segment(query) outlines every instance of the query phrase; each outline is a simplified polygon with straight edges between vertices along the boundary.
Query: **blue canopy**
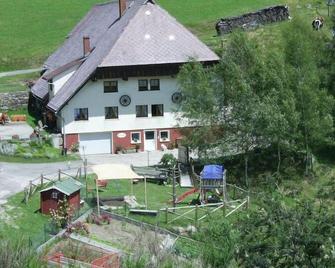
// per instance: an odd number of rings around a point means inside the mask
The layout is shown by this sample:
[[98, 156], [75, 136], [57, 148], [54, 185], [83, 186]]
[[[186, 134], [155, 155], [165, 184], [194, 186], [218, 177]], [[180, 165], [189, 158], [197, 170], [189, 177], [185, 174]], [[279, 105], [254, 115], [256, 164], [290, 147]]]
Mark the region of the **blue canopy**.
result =
[[220, 165], [205, 165], [201, 173], [201, 179], [205, 180], [209, 180], [214, 179], [212, 180], [222, 179], [223, 177], [224, 167]]

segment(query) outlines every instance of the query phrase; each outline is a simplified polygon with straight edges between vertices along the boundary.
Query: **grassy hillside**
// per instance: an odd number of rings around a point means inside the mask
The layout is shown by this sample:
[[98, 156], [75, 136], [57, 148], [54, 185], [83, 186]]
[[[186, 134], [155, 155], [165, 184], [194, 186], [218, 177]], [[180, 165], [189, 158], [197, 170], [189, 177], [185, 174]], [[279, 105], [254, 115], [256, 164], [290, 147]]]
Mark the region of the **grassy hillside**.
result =
[[39, 66], [49, 54], [55, 50], [55, 48], [61, 44], [67, 34], [84, 15], [88, 11], [92, 5], [102, 0], [32, 0], [0, 0], [0, 27], [1, 31], [0, 38], [0, 72], [2, 71], [33, 67]]
[[[95, 3], [106, 2], [102, 0], [32, 0], [28, 1], [24, 0], [0, 0], [0, 26], [1, 30], [0, 39], [0, 71], [12, 70], [39, 66], [49, 54], [53, 52], [63, 41], [67, 34]], [[159, 0], [158, 2], [180, 21], [190, 28], [196, 33], [205, 33], [211, 35], [215, 34], [213, 25], [220, 17], [236, 15], [247, 11], [251, 11], [259, 8], [283, 2], [283, 0], [257, 0], [253, 1], [237, 0], [167, 0]]]

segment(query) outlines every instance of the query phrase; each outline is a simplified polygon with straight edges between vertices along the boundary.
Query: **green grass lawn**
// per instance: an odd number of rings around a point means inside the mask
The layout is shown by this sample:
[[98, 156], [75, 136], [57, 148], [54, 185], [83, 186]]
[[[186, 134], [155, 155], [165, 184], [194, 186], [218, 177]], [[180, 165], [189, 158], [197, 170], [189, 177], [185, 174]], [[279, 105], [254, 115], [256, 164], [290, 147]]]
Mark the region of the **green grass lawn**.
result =
[[[59, 0], [55, 1], [49, 0], [33, 0], [29, 1], [17, 0], [0, 0], [0, 23], [1, 27], [0, 44], [0, 72], [10, 70], [37, 67], [64, 41], [65, 37], [94, 4], [104, 2], [103, 0]], [[210, 42], [209, 37], [215, 34], [214, 23], [221, 17], [236, 15], [272, 5], [286, 2], [282, 0], [257, 0], [253, 1], [239, 0], [167, 0], [159, 0], [158, 3], [160, 4], [181, 22], [206, 41]]]
[[21, 238], [30, 239], [35, 246], [44, 242], [48, 237], [45, 237], [44, 230], [45, 226], [49, 221], [50, 217], [42, 214], [38, 212], [40, 205], [40, 196], [38, 192], [34, 194], [28, 204], [23, 203], [24, 194], [25, 193], [21, 192], [9, 198], [7, 204], [0, 208], [0, 237], [2, 235], [8, 239], [16, 239]]
[[39, 77], [39, 73], [37, 71], [36, 73], [17, 75], [16, 76], [2, 77], [0, 79], [0, 93], [14, 92], [19, 91], [27, 91], [28, 88], [26, 84], [26, 81], [33, 80], [37, 79]]
[[66, 36], [70, 31], [95, 3], [104, 2], [100, 0], [39, 0], [26, 1], [24, 0], [0, 0], [0, 24], [1, 28], [0, 41], [0, 72], [3, 71], [27, 68], [40, 66], [47, 56], [55, 50], [64, 40]]

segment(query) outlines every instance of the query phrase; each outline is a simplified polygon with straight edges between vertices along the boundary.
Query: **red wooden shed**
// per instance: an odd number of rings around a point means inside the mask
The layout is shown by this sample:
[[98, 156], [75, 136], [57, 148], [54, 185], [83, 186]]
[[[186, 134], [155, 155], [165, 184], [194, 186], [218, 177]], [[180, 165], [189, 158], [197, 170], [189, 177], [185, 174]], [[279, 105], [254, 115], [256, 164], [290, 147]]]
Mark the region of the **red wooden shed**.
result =
[[55, 210], [58, 208], [58, 204], [59, 200], [64, 200], [64, 197], [68, 201], [70, 206], [74, 209], [79, 209], [80, 205], [80, 190], [83, 185], [79, 182], [71, 178], [69, 178], [64, 180], [58, 181], [49, 187], [40, 191], [40, 195], [41, 211], [44, 214], [50, 214], [50, 208]]

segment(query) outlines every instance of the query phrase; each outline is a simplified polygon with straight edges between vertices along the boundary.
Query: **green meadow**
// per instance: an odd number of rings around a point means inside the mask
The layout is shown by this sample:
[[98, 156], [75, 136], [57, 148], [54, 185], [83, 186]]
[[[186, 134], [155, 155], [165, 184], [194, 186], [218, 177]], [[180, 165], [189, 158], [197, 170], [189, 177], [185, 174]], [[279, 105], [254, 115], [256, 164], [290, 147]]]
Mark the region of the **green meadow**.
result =
[[[62, 43], [66, 36], [94, 4], [104, 2], [103, 0], [33, 0], [29, 1], [25, 0], [0, 0], [0, 72], [12, 70], [39, 67], [47, 57]], [[165, 0], [159, 0], [158, 3], [195, 33], [203, 34], [205, 32], [211, 35], [215, 34], [214, 24], [221, 17], [237, 15], [242, 13], [256, 10], [260, 8], [284, 2], [280, 0], [258, 0], [254, 1], [236, 0]]]

